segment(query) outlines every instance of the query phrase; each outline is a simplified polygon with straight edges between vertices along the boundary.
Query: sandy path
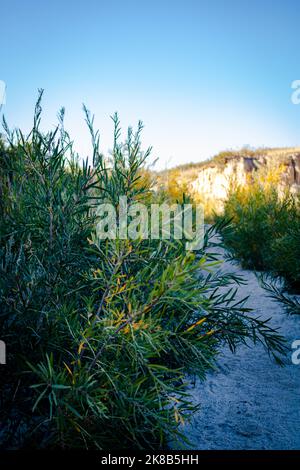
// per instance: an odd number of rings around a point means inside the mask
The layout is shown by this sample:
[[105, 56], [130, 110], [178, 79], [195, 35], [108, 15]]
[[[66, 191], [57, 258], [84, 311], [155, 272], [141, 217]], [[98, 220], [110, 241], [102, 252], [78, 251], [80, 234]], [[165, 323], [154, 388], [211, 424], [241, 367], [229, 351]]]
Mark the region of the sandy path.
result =
[[[244, 347], [239, 348], [236, 354], [232, 354], [228, 349], [224, 349], [218, 360], [219, 372], [209, 374], [205, 383], [198, 382], [191, 392], [196, 402], [201, 404], [201, 409], [193, 418], [191, 423], [183, 427], [183, 432], [193, 443], [192, 448], [201, 449], [300, 449], [300, 365], [293, 365], [291, 359], [291, 353], [288, 359], [288, 364], [283, 368], [276, 365], [269, 357], [261, 345], [250, 348]], [[265, 292], [260, 286], [253, 272], [244, 270], [225, 260], [222, 270], [240, 273], [247, 281], [247, 285], [239, 287], [239, 298], [251, 295], [247, 304], [258, 314], [265, 318], [272, 317], [272, 325], [276, 327], [281, 326], [281, 333], [287, 338], [289, 347], [295, 339], [300, 339], [300, 316], [286, 316], [281, 305], [267, 297]]]

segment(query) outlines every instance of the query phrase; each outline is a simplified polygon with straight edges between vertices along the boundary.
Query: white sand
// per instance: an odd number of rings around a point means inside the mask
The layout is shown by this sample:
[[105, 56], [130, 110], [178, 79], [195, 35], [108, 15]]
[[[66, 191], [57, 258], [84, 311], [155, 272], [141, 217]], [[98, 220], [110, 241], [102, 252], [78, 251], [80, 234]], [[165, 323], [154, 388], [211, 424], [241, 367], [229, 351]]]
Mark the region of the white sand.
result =
[[[182, 429], [183, 433], [193, 442], [192, 449], [300, 449], [300, 365], [294, 365], [291, 360], [292, 348], [287, 360], [288, 364], [283, 368], [275, 364], [261, 345], [248, 347], [241, 346], [234, 355], [226, 347], [219, 358], [219, 372], [209, 374], [205, 383], [198, 381], [191, 392], [196, 402], [201, 404], [201, 409], [193, 418], [191, 423], [185, 425]], [[267, 297], [266, 293], [260, 286], [253, 272], [244, 270], [238, 266], [226, 261], [223, 267], [224, 271], [239, 272], [247, 281], [247, 285], [239, 287], [239, 298], [250, 296], [247, 305], [253, 308], [253, 314], [260, 315], [264, 318], [272, 317], [272, 326], [281, 328], [281, 333], [287, 338], [290, 349], [293, 341], [300, 338], [300, 316], [287, 316], [281, 305]]]

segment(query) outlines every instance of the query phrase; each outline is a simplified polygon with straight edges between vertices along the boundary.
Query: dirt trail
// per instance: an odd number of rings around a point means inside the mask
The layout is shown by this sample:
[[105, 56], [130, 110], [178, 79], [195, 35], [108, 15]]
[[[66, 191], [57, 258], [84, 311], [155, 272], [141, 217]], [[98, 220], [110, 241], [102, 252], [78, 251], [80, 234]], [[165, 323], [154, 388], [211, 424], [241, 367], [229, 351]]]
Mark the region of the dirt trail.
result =
[[[207, 381], [203, 383], [197, 382], [191, 392], [196, 402], [202, 404], [199, 412], [195, 414], [191, 423], [183, 427], [183, 432], [193, 443], [193, 449], [300, 449], [300, 365], [292, 365], [291, 354], [288, 358], [288, 364], [283, 368], [278, 366], [269, 357], [261, 345], [253, 347], [240, 347], [236, 354], [232, 354], [227, 348], [223, 350], [218, 362], [219, 371], [208, 375]], [[254, 313], [266, 318], [272, 317], [272, 326], [281, 328], [281, 333], [287, 338], [289, 347], [295, 339], [300, 339], [300, 316], [286, 316], [281, 305], [267, 297], [265, 292], [260, 286], [253, 272], [241, 269], [238, 265], [225, 261], [222, 269], [228, 272], [237, 272], [245, 278], [247, 285], [239, 286], [239, 298], [250, 296], [247, 304], [252, 308]]]

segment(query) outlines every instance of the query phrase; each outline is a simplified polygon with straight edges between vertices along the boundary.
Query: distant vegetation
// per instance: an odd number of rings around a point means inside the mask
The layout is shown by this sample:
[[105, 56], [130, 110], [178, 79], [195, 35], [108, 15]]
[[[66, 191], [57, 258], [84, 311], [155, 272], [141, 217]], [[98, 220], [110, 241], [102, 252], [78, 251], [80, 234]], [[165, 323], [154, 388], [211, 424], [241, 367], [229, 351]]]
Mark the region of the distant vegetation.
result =
[[282, 339], [267, 323], [261, 321], [235, 296], [240, 277], [217, 271], [218, 261], [213, 253], [211, 237], [218, 227], [207, 229], [203, 250], [196, 253], [186, 251], [182, 240], [143, 240], [99, 239], [95, 229], [97, 221], [96, 208], [102, 201], [117, 204], [120, 195], [149, 204], [158, 198], [151, 191], [151, 179], [144, 169], [144, 162], [150, 152], [142, 153], [140, 144], [141, 124], [135, 134], [130, 128], [124, 145], [120, 140], [119, 119], [114, 115], [114, 148], [110, 158], [105, 159], [99, 150], [99, 135], [94, 129], [92, 116], [85, 110], [93, 144], [91, 161], [80, 161], [64, 128], [62, 109], [57, 129], [45, 134], [40, 131], [41, 95], [35, 109], [34, 126], [28, 137], [19, 130], [11, 132], [5, 123], [6, 137], [0, 148], [0, 338], [7, 344], [7, 366], [1, 366], [0, 384], [1, 448], [94, 448], [103, 449], [164, 447], [169, 440], [178, 437], [179, 427], [198, 406], [187, 393], [186, 385], [194, 375], [204, 379], [206, 371], [213, 365], [219, 349], [225, 342], [232, 350], [245, 341], [260, 341], [278, 361], [284, 350]]
[[[225, 151], [206, 161], [181, 165], [167, 171], [161, 172], [158, 178], [171, 200], [182, 200], [183, 194], [191, 198], [191, 182], [195, 180], [201, 170], [211, 167], [222, 167], [231, 160], [243, 157], [260, 160], [255, 171], [248, 174], [248, 182], [244, 185], [239, 185], [232, 181], [229, 185], [229, 189], [223, 212], [216, 214], [213, 200], [206, 201], [202, 194], [196, 195], [197, 201], [204, 203], [206, 222], [212, 222], [230, 221], [230, 225], [226, 224], [222, 230], [223, 239], [232, 256], [240, 260], [244, 268], [253, 269], [260, 272], [264, 272], [264, 278], [268, 277], [268, 282], [263, 281], [265, 288], [269, 290], [270, 294], [284, 303], [290, 313], [300, 313], [300, 305], [298, 301], [285, 295], [284, 292], [300, 294], [300, 196], [291, 192], [289, 187], [280, 184], [285, 175], [286, 166], [292, 153], [300, 153], [300, 148], [266, 148], [254, 149], [244, 148], [237, 151]], [[265, 158], [269, 161], [268, 165], [261, 165]], [[281, 284], [279, 289], [277, 280]]]
[[[268, 174], [263, 177], [259, 171], [245, 187], [232, 187], [225, 204], [224, 215], [218, 219], [230, 220], [230, 226], [226, 226], [222, 231], [224, 240], [228, 248], [234, 256], [239, 259], [244, 267], [266, 272], [269, 278], [281, 281], [281, 289], [272, 284], [265, 283], [265, 287], [279, 300], [287, 300], [282, 293], [282, 289], [286, 289], [289, 293], [300, 294], [300, 199], [298, 195], [293, 195], [287, 190], [283, 193], [279, 191], [276, 182], [276, 173]], [[300, 313], [299, 305], [290, 299], [288, 303], [289, 313]]]
[[210, 158], [197, 162], [192, 162], [176, 166], [172, 168], [163, 170], [157, 174], [164, 175], [170, 173], [176, 172], [181, 174], [187, 171], [199, 170], [211, 166], [222, 166], [232, 159], [237, 159], [243, 157], [249, 157], [256, 158], [259, 156], [274, 156], [275, 158], [282, 157], [291, 153], [293, 150], [299, 152], [299, 148], [286, 147], [280, 148], [269, 148], [265, 147], [257, 148], [242, 147], [241, 149], [235, 150], [226, 150], [222, 151]]
[[163, 190], [173, 200], [182, 200], [183, 194], [188, 197], [193, 198], [196, 202], [204, 204], [206, 220], [212, 222], [214, 218], [214, 212], [219, 212], [219, 206], [218, 201], [214, 200], [211, 194], [206, 194], [205, 191], [201, 192], [201, 188], [194, 190], [193, 185], [199, 176], [199, 172], [210, 168], [214, 168], [222, 172], [226, 165], [233, 160], [237, 160], [251, 158], [256, 169], [262, 167], [263, 173], [266, 165], [271, 172], [278, 173], [278, 167], [284, 170], [284, 165], [288, 163], [292, 153], [300, 153], [300, 148], [259, 148], [253, 149], [248, 147], [244, 147], [238, 150], [229, 150], [223, 151], [211, 158], [200, 162], [181, 165], [155, 173], [158, 188]]

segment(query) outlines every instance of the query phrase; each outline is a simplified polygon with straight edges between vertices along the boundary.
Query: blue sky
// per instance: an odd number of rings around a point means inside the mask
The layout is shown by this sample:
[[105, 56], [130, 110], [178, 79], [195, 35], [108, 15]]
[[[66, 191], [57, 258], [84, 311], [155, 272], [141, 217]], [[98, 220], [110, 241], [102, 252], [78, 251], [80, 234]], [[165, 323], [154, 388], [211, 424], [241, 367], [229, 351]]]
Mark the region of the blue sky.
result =
[[255, 146], [294, 146], [300, 144], [300, 107], [291, 103], [291, 83], [300, 77], [300, 49], [298, 45], [300, 13], [300, 0], [153, 0], [149, 1], [43, 0], [0, 0], [1, 42], [0, 80], [5, 81], [7, 86], [6, 106], [2, 108], [10, 125], [29, 130], [38, 87], [45, 89], [43, 124], [45, 128], [55, 126], [58, 108], [66, 106], [66, 126], [74, 137], [77, 148], [84, 157], [89, 153], [89, 138], [83, 121], [82, 102], [96, 115], [95, 123], [100, 130], [103, 152], [112, 146], [112, 125], [109, 115], [118, 110], [124, 130], [142, 118], [145, 125], [144, 146], [153, 145], [153, 159], [159, 156], [159, 168], [205, 159], [220, 150], [248, 145]]

